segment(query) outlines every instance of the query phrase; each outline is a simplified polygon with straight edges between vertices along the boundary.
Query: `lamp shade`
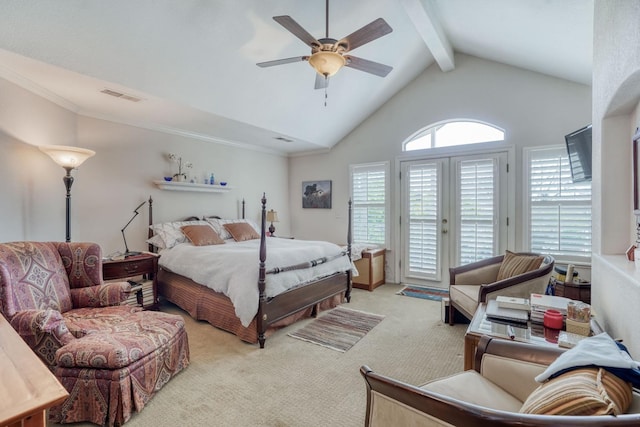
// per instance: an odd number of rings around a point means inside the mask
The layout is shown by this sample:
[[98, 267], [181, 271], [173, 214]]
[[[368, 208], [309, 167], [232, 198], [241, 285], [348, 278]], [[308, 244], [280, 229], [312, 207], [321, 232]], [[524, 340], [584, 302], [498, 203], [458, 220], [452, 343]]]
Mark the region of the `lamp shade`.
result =
[[84, 161], [93, 156], [95, 152], [91, 150], [70, 146], [48, 145], [46, 146], [40, 146], [39, 149], [50, 156], [56, 163], [64, 168], [74, 169], [81, 165]]
[[266, 221], [269, 222], [273, 223], [274, 222], [279, 222], [277, 214], [277, 212], [273, 210], [269, 210], [266, 214]]
[[314, 53], [309, 57], [308, 61], [313, 68], [320, 74], [326, 77], [332, 76], [336, 73], [346, 64], [346, 60], [341, 54], [330, 51], [319, 51]]

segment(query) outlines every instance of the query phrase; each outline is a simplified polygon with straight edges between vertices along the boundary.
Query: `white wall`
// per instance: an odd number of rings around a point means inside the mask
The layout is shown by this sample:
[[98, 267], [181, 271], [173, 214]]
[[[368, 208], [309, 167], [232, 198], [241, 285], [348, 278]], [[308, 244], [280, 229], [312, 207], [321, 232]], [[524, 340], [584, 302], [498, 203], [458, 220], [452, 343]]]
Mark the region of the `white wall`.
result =
[[[152, 196], [154, 202], [154, 222], [173, 220], [192, 215], [217, 215], [234, 218], [240, 216], [240, 200], [246, 199], [247, 218], [259, 219], [261, 193], [267, 193], [269, 207], [275, 208], [283, 221], [276, 228], [284, 234], [288, 234], [288, 166], [286, 157], [237, 148], [77, 115], [47, 100], [0, 78], [0, 179], [3, 184], [0, 188], [0, 241], [29, 240], [65, 240], [65, 189], [62, 179], [65, 172], [35, 146], [44, 144], [75, 145], [94, 150], [97, 154], [72, 173], [75, 178], [72, 188], [71, 219], [71, 236], [73, 241], [94, 241], [101, 245], [105, 254], [124, 249], [120, 230], [130, 219], [136, 205]], [[226, 180], [233, 189], [226, 194], [160, 191], [151, 181], [176, 173], [175, 166], [167, 161], [166, 153], [175, 153], [194, 163], [193, 173], [202, 180], [205, 172], [214, 172], [217, 180]], [[148, 217], [146, 205], [127, 229], [127, 242], [130, 249], [146, 249], [145, 241]]]
[[640, 57], [637, 53], [640, 45], [640, 34], [637, 30], [637, 24], [640, 20], [640, 2], [599, 0], [595, 2], [594, 21], [593, 127], [594, 187], [593, 207], [594, 211], [594, 238], [592, 280], [592, 304], [603, 326], [614, 338], [622, 338], [636, 360], [640, 357], [640, 331], [637, 327], [640, 298], [640, 264], [627, 261], [623, 253], [636, 239], [632, 202], [631, 138], [636, 127], [640, 125]]
[[[438, 121], [457, 118], [477, 119], [494, 124], [506, 130], [507, 143], [516, 146], [516, 190], [515, 249], [521, 249], [522, 239], [520, 200], [522, 181], [520, 174], [523, 147], [557, 144], [564, 144], [564, 135], [591, 123], [591, 87], [462, 54], [456, 54], [456, 70], [443, 74], [436, 65], [430, 67], [358, 127], [328, 153], [298, 157], [290, 159], [291, 228], [294, 235], [301, 238], [315, 238], [319, 236], [335, 242], [344, 242], [347, 225], [347, 201], [349, 197], [348, 164], [388, 160], [391, 165], [391, 176], [395, 179], [399, 173], [395, 169], [395, 159], [401, 155], [401, 143], [417, 130]], [[301, 209], [301, 181], [333, 179], [333, 210]], [[397, 224], [397, 208], [392, 206], [392, 224]], [[391, 200], [395, 200], [395, 188], [392, 184]], [[393, 266], [395, 262], [392, 252], [389, 257]], [[392, 233], [397, 232], [392, 225]]]

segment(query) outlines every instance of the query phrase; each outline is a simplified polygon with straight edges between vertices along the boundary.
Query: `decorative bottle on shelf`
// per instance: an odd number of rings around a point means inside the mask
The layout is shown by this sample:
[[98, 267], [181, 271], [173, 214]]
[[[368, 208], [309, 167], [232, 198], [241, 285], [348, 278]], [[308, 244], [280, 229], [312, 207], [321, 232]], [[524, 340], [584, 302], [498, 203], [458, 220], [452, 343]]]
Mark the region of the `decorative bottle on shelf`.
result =
[[212, 185], [214, 184], [214, 175], [212, 172], [210, 175], [209, 184]]

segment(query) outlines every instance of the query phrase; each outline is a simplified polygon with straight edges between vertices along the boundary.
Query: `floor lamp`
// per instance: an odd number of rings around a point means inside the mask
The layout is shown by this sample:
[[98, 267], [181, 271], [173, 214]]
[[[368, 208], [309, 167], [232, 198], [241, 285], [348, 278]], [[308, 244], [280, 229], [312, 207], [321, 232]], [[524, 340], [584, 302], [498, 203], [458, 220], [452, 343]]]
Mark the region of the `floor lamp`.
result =
[[49, 145], [47, 146], [39, 146], [40, 150], [49, 155], [55, 162], [66, 170], [66, 175], [62, 178], [66, 188], [66, 242], [71, 242], [70, 231], [70, 211], [71, 189], [74, 179], [71, 175], [72, 170], [77, 168], [87, 159], [95, 155], [95, 151], [69, 146], [65, 146]]

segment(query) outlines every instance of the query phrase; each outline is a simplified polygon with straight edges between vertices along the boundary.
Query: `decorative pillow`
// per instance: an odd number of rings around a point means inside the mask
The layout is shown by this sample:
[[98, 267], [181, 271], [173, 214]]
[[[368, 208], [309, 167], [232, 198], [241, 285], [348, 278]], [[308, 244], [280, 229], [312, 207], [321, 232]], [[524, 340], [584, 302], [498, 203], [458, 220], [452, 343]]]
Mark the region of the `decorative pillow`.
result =
[[630, 384], [621, 379], [602, 368], [592, 367], [572, 370], [546, 382], [533, 391], [524, 403], [520, 411], [521, 413], [551, 415], [616, 415], [624, 413], [628, 410], [632, 400], [632, 388]]
[[213, 228], [220, 237], [225, 240], [234, 238], [224, 227], [225, 224], [240, 223], [247, 223], [251, 225], [258, 234], [260, 229], [255, 222], [245, 219], [232, 219], [234, 220], [217, 218], [209, 217], [205, 219]]
[[213, 229], [210, 225], [189, 225], [181, 227], [182, 231], [191, 242], [196, 246], [201, 246], [222, 244], [226, 243], [218, 235]]
[[507, 250], [498, 272], [497, 278], [496, 280], [498, 281], [519, 275], [539, 268], [544, 258], [543, 256], [529, 255], [522, 255], [511, 252]]
[[150, 226], [154, 233], [162, 239], [165, 248], [171, 248], [180, 243], [186, 242], [187, 238], [181, 230], [182, 227], [188, 225], [207, 225], [206, 221], [198, 220], [200, 221], [180, 221], [156, 224]]
[[146, 240], [146, 243], [151, 244], [156, 247], [160, 249], [165, 249], [165, 245], [164, 241], [160, 235], [156, 234], [150, 238]]
[[259, 239], [260, 235], [256, 231], [250, 224], [244, 222], [242, 223], [232, 223], [224, 224], [224, 228], [228, 231], [235, 241], [243, 241], [255, 239]]

